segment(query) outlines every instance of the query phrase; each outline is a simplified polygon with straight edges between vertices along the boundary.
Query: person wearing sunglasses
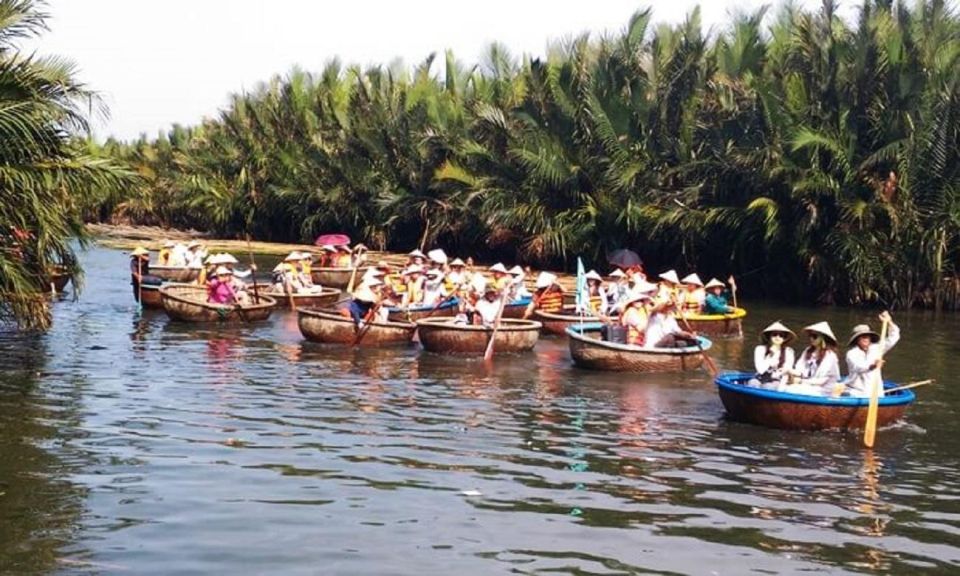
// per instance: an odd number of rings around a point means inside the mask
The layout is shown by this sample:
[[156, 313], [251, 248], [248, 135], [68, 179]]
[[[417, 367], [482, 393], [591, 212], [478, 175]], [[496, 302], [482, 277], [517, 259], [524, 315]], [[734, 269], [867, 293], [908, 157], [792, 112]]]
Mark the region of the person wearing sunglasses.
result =
[[789, 372], [795, 363], [795, 354], [793, 349], [786, 345], [795, 338], [795, 334], [778, 320], [766, 328], [761, 333], [760, 338], [761, 344], [756, 347], [754, 353], [755, 368], [757, 375], [748, 382], [749, 385], [777, 391], [783, 391], [787, 384]]

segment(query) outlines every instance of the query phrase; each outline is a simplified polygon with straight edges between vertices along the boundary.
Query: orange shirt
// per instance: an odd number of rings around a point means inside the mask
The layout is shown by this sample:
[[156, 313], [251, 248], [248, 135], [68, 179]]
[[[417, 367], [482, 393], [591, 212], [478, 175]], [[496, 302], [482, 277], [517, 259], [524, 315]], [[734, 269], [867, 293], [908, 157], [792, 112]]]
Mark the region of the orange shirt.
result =
[[648, 319], [648, 312], [644, 307], [629, 306], [622, 315], [620, 321], [623, 326], [627, 327], [627, 344], [642, 346], [645, 342], [645, 331]]

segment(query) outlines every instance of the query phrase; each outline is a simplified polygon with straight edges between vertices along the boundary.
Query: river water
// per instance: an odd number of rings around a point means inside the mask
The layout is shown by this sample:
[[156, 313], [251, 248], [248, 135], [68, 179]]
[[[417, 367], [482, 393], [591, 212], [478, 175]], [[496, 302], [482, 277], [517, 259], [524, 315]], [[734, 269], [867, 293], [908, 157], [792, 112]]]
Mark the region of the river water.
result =
[[[0, 331], [0, 573], [560, 574], [957, 573], [960, 568], [960, 403], [951, 378], [959, 365], [956, 316], [894, 312], [905, 338], [889, 355], [886, 378], [904, 381], [935, 377], [937, 384], [921, 388], [904, 422], [879, 431], [876, 449], [865, 452], [856, 433], [776, 431], [727, 421], [713, 385], [705, 372], [654, 376], [593, 373], [572, 368], [565, 341], [546, 338], [531, 355], [495, 358], [494, 365], [428, 354], [416, 349], [358, 351], [303, 342], [291, 313], [281, 311], [264, 324], [211, 328], [170, 322], [162, 312], [138, 312], [130, 292], [124, 252], [95, 248], [83, 254], [87, 285], [79, 298], [57, 301], [53, 329], [41, 336]], [[852, 326], [876, 315], [859, 310], [788, 308], [747, 302], [746, 341], [717, 341], [712, 355], [723, 370], [747, 367], [757, 330], [778, 318], [795, 328], [826, 318], [843, 341]]]

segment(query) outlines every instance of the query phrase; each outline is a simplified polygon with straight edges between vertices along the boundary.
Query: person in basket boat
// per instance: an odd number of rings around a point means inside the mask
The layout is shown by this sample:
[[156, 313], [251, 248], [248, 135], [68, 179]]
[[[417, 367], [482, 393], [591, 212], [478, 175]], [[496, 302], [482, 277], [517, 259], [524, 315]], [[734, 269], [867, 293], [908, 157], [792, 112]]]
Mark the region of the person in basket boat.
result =
[[160, 250], [158, 252], [158, 266], [170, 266], [173, 249], [176, 244], [172, 241], [166, 240], [162, 242]]
[[666, 348], [695, 346], [697, 342], [697, 334], [681, 329], [677, 321], [678, 305], [677, 301], [657, 302], [655, 299], [648, 321], [645, 336], [645, 347], [652, 348]]
[[588, 297], [588, 310], [584, 311], [589, 315], [603, 317], [607, 315], [607, 297], [606, 292], [602, 285], [602, 278], [595, 270], [591, 270], [585, 275]]
[[445, 289], [451, 294], [459, 291], [468, 284], [470, 280], [470, 276], [466, 269], [466, 264], [461, 258], [456, 258], [449, 263], [449, 270], [444, 277]]
[[756, 377], [750, 379], [747, 385], [778, 391], [784, 391], [787, 387], [790, 371], [795, 364], [795, 354], [793, 349], [786, 345], [795, 338], [795, 334], [781, 322], [777, 321], [770, 325], [761, 332], [760, 337], [761, 344], [755, 347], [754, 354], [754, 362], [756, 373]]
[[249, 302], [249, 298], [246, 293], [243, 283], [235, 278], [233, 272], [226, 265], [221, 265], [216, 268], [214, 277], [207, 282], [207, 302], [222, 305], [243, 305]]
[[134, 293], [139, 302], [141, 290], [141, 286], [145, 285], [158, 286], [162, 283], [162, 279], [158, 277], [149, 274], [149, 251], [138, 245], [130, 254], [130, 265], [131, 283]]
[[207, 253], [200, 242], [196, 240], [191, 240], [186, 246], [186, 250], [185, 265], [190, 268], [203, 268], [203, 262], [207, 255]]
[[698, 314], [702, 310], [706, 294], [703, 282], [696, 273], [692, 273], [682, 279], [682, 290], [679, 295], [680, 299], [680, 303], [685, 313], [692, 314]]
[[[869, 325], [865, 324], [858, 325], [853, 328], [846, 355], [846, 360], [848, 375], [845, 385], [844, 393], [851, 396], [862, 397], [870, 397], [875, 382], [882, 382], [881, 369], [885, 362], [882, 357], [900, 341], [900, 329], [893, 321], [889, 312], [885, 311], [879, 315], [880, 322], [888, 322], [888, 330], [885, 342], [880, 343], [880, 335], [870, 329]], [[879, 392], [880, 398], [885, 394], [881, 385]]]
[[705, 315], [717, 315], [730, 314], [736, 311], [733, 307], [728, 305], [728, 301], [725, 292], [726, 285], [721, 281], [713, 277], [705, 286], [706, 291], [702, 313]]
[[623, 302], [623, 310], [619, 318], [619, 322], [626, 330], [626, 343], [635, 346], [644, 346], [647, 327], [649, 319], [649, 308], [652, 302], [651, 293], [656, 289], [655, 285], [647, 283], [648, 289], [644, 291], [638, 289], [629, 293]]
[[680, 280], [675, 270], [669, 270], [658, 276], [659, 280], [659, 287], [653, 301], [658, 305], [677, 301], [681, 290], [681, 285]]
[[347, 314], [353, 321], [357, 329], [362, 328], [363, 324], [372, 320], [376, 313], [376, 320], [385, 321], [387, 311], [385, 307], [390, 302], [383, 298], [382, 291], [384, 284], [381, 278], [381, 274], [375, 269], [370, 269], [364, 276], [358, 287], [353, 291], [351, 300], [347, 308]]
[[525, 271], [521, 266], [516, 265], [509, 270], [511, 277], [511, 281], [509, 285], [509, 301], [515, 301], [532, 296], [528, 289], [526, 287], [524, 282], [525, 276]]
[[536, 289], [531, 301], [524, 313], [523, 317], [528, 318], [533, 314], [534, 310], [538, 310], [549, 313], [560, 313], [563, 309], [563, 289], [557, 281], [557, 276], [548, 272], [541, 272], [536, 279], [535, 287]]
[[344, 268], [348, 269], [353, 267], [354, 262], [353, 253], [348, 245], [341, 245], [336, 247], [336, 253], [333, 259], [333, 267], [338, 268]]
[[492, 275], [493, 280], [492, 281], [493, 287], [499, 292], [506, 290], [509, 286], [512, 280], [508, 270], [503, 264], [498, 262], [489, 268], [489, 271]]
[[457, 314], [454, 319], [454, 323], [463, 325], [476, 323], [477, 306], [484, 296], [488, 283], [487, 279], [483, 276], [479, 274], [474, 274], [469, 283], [462, 286], [459, 294], [461, 298]]
[[401, 306], [407, 308], [419, 306], [423, 303], [425, 279], [422, 266], [414, 264], [407, 267], [402, 273], [404, 280], [405, 289], [402, 296]]
[[793, 393], [821, 396], [830, 396], [835, 394], [836, 386], [841, 377], [837, 352], [837, 340], [827, 322], [820, 322], [804, 328], [804, 332], [808, 338], [809, 344], [802, 352], [796, 362], [786, 391]]
[[448, 294], [445, 290], [443, 280], [444, 272], [437, 268], [433, 268], [427, 271], [423, 286], [423, 293], [422, 306], [438, 306], [447, 298]]
[[318, 267], [327, 268], [335, 267], [335, 261], [337, 254], [337, 249], [333, 245], [325, 244], [320, 247], [321, 251], [317, 263]]
[[408, 259], [405, 268], [409, 268], [409, 267], [414, 265], [422, 267], [426, 262], [426, 256], [420, 249], [415, 249], [408, 254]]
[[610, 282], [608, 283], [607, 294], [608, 301], [607, 308], [612, 314], [623, 310], [626, 298], [629, 294], [630, 288], [630, 284], [626, 274], [620, 269], [616, 267], [609, 275]]
[[473, 318], [474, 324], [489, 328], [493, 328], [500, 310], [500, 293], [493, 283], [486, 283], [483, 290], [483, 296], [477, 300], [474, 306], [475, 313]]
[[427, 268], [429, 270], [438, 270], [443, 274], [445, 274], [447, 270], [448, 257], [443, 250], [438, 248], [430, 250], [427, 254], [427, 261], [428, 259]]
[[305, 252], [301, 252], [299, 260], [293, 262], [295, 275], [301, 287], [301, 292], [308, 294], [318, 294], [322, 292], [322, 286], [313, 282], [311, 265], [312, 259], [312, 254]]

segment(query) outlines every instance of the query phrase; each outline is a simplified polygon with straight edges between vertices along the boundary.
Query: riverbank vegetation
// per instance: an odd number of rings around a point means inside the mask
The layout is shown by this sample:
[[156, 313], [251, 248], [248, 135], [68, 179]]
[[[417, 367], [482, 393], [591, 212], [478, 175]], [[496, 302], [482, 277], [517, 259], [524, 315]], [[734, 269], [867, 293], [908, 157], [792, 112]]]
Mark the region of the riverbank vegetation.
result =
[[129, 163], [141, 176], [139, 187], [97, 195], [85, 207], [90, 218], [199, 228], [220, 235], [250, 235], [263, 240], [308, 240], [320, 232], [342, 231], [378, 249], [442, 246], [450, 252], [550, 266], [568, 266], [579, 254], [600, 266], [605, 253], [623, 246], [640, 251], [652, 271], [675, 267], [709, 276], [735, 271], [750, 293], [809, 302], [957, 308], [960, 212], [960, 20], [943, 0], [921, 0], [911, 3], [865, 0], [852, 23], [839, 19], [830, 0], [814, 12], [787, 5], [738, 16], [713, 34], [703, 30], [696, 10], [681, 25], [653, 25], [651, 10], [638, 11], [620, 34], [557, 41], [546, 59], [516, 58], [500, 45], [492, 45], [480, 65], [465, 65], [448, 52], [441, 67], [430, 57], [412, 69], [399, 66], [345, 67], [335, 60], [317, 73], [295, 70], [248, 93], [234, 95], [219, 117], [151, 139], [127, 143], [107, 142], [99, 153]]
[[24, 54], [18, 48], [19, 43], [42, 32], [46, 16], [32, 0], [0, 0], [0, 322], [15, 322], [24, 327], [44, 327], [49, 323], [48, 300], [39, 293], [47, 290], [53, 266], [64, 266], [80, 281], [79, 271], [70, 241], [75, 238], [85, 239], [82, 211], [89, 190], [117, 191], [131, 174], [113, 161], [95, 156], [76, 139], [85, 135], [89, 110], [104, 111], [94, 92], [76, 80], [74, 64], [61, 58]]

